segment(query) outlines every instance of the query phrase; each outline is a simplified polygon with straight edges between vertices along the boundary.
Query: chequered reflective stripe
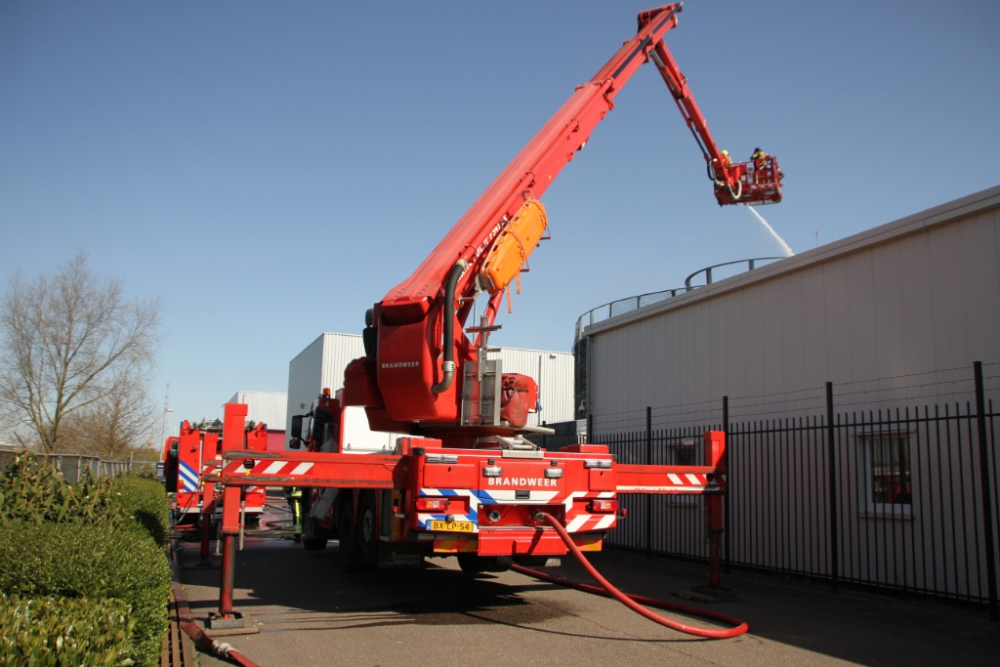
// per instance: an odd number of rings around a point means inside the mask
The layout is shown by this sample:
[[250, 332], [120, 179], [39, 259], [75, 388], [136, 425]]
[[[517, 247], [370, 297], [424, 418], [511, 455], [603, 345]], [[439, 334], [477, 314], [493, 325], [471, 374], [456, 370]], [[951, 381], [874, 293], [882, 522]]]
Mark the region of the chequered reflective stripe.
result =
[[181, 491], [194, 492], [198, 489], [199, 476], [192, 466], [182, 460], [179, 461], [178, 474], [182, 486]]
[[551, 504], [562, 500], [559, 496], [559, 491], [541, 491], [533, 489], [529, 489], [530, 492], [528, 500], [516, 498], [517, 489], [492, 489], [488, 491], [484, 490], [478, 490], [474, 492], [482, 504]]

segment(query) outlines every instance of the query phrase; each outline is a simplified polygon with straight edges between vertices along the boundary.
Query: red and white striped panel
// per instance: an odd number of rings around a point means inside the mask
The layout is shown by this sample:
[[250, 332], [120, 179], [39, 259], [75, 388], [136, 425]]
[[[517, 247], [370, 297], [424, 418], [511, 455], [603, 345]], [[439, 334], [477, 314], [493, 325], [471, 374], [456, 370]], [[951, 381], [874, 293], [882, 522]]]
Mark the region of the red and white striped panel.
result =
[[565, 503], [566, 513], [566, 531], [571, 533], [580, 532], [590, 532], [607, 530], [613, 527], [617, 518], [617, 513], [611, 513], [591, 514], [586, 511], [587, 504], [574, 501], [578, 500], [605, 499], [614, 499], [617, 494], [613, 491], [605, 492], [572, 492], [567, 498]]
[[249, 474], [255, 476], [272, 476], [276, 477], [293, 476], [300, 476], [305, 474], [312, 469], [315, 464], [311, 462], [303, 462], [269, 461], [265, 460], [256, 464]]
[[[672, 473], [666, 475], [669, 484], [647, 485], [621, 485], [617, 486], [617, 492], [621, 493], [640, 492], [653, 492], [702, 493], [707, 489], [718, 489], [718, 483], [710, 482], [707, 474], [685, 473], [680, 474]], [[721, 481], [725, 482], [724, 475]]]

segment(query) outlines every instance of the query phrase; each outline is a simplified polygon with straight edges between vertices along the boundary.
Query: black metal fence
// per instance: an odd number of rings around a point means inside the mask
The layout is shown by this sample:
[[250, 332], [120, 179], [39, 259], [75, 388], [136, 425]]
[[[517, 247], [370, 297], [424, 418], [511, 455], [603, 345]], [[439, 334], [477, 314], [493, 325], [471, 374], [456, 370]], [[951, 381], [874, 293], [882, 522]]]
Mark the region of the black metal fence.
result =
[[[997, 537], [1000, 533], [996, 444], [998, 415], [991, 401], [984, 401], [980, 372], [975, 403], [835, 413], [832, 386], [827, 386], [827, 414], [728, 423], [728, 400], [721, 401], [721, 423], [660, 430], [651, 429], [648, 409], [645, 431], [594, 435], [589, 441], [608, 444], [619, 462], [701, 466], [703, 459], [702, 433], [706, 430], [727, 430], [729, 468], [724, 555], [726, 564], [828, 579], [834, 586], [846, 582], [988, 604], [996, 615]], [[605, 541], [611, 546], [685, 558], [707, 559], [702, 496], [622, 496], [620, 501], [629, 514]], [[550, 437], [546, 447], [555, 450], [561, 443]]]

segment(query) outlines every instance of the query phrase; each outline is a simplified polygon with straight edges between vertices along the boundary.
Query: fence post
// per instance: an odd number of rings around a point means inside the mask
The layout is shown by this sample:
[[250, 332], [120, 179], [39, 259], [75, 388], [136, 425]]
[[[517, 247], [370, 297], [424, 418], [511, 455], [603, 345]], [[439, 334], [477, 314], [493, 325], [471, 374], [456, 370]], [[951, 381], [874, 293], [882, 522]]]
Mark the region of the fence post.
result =
[[998, 612], [997, 583], [997, 576], [995, 564], [995, 559], [989, 464], [985, 415], [985, 404], [982, 369], [982, 361], [975, 361], [974, 368], [980, 467], [984, 528], [984, 536], [986, 551], [987, 576], [990, 616], [992, 622], [1000, 622], [1000, 612]]
[[[652, 553], [652, 498], [651, 494], [645, 494], [646, 504], [646, 557], [650, 560]], [[651, 423], [651, 406], [647, 406], [646, 411], [646, 455], [647, 465], [652, 465], [652, 446]]]
[[587, 420], [587, 424], [586, 443], [593, 443], [595, 442], [593, 430], [593, 415], [588, 413]]
[[830, 534], [830, 552], [832, 591], [837, 594], [839, 587], [839, 551], [837, 525], [836, 462], [835, 447], [833, 388], [833, 382], [826, 382], [827, 426], [827, 437], [829, 474]]
[[724, 524], [723, 528], [724, 552], [724, 571], [728, 574], [730, 570], [730, 498], [731, 482], [733, 478], [731, 465], [732, 460], [729, 428], [730, 424], [729, 415], [729, 403], [728, 396], [723, 396], [723, 427], [725, 447], [726, 479], [726, 491], [723, 499], [724, 505]]

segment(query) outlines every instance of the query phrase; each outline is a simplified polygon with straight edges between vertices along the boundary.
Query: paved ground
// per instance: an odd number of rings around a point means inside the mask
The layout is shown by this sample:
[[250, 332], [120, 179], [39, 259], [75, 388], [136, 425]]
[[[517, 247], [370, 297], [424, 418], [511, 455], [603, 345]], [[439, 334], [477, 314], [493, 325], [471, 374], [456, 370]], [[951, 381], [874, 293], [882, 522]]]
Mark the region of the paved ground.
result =
[[[751, 633], [731, 640], [709, 641], [683, 635], [647, 621], [612, 600], [547, 584], [513, 572], [473, 577], [460, 572], [452, 559], [433, 559], [427, 569], [344, 575], [338, 567], [335, 541], [324, 552], [307, 552], [288, 540], [250, 538], [237, 559], [235, 600], [250, 622], [262, 623], [261, 634], [224, 638], [263, 667], [317, 665], [367, 665], [416, 667], [422, 665], [575, 665], [723, 665], [800, 666], [853, 664], [910, 667], [917, 665], [996, 665], [1000, 650], [1000, 627], [982, 614], [945, 605], [852, 592], [830, 593], [828, 588], [759, 575], [733, 574], [723, 582], [738, 589], [740, 601], [714, 604], [711, 608], [749, 620]], [[605, 576], [628, 592], [681, 602], [670, 594], [705, 582], [704, 567], [616, 552], [594, 553], [592, 561]], [[200, 620], [217, 607], [218, 570], [182, 572], [193, 615]], [[577, 580], [586, 580], [579, 567], [565, 558], [561, 568], [546, 571]], [[181, 559], [197, 559], [197, 544], [184, 545]], [[201, 665], [226, 664], [203, 655]]]

